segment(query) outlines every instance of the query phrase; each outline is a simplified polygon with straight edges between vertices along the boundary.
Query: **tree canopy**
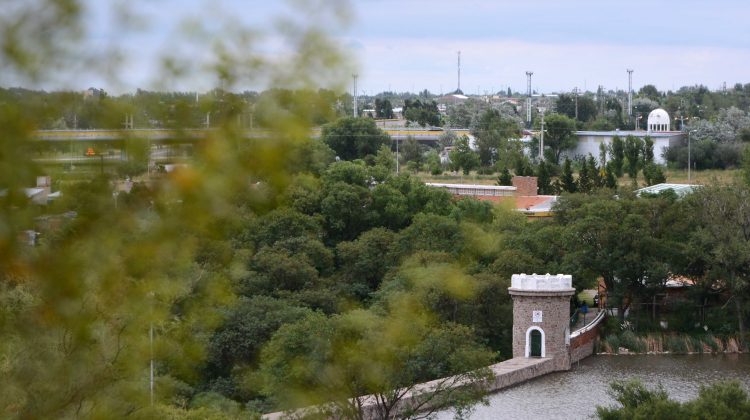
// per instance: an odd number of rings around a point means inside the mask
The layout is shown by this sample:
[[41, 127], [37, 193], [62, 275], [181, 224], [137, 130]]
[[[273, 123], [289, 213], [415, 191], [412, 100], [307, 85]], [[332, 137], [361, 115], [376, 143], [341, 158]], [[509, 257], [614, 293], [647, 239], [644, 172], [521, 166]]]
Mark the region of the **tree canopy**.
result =
[[346, 160], [350, 160], [362, 158], [368, 155], [376, 155], [381, 146], [391, 143], [388, 135], [377, 127], [374, 121], [368, 118], [345, 117], [322, 127], [321, 140], [334, 150], [339, 158]]

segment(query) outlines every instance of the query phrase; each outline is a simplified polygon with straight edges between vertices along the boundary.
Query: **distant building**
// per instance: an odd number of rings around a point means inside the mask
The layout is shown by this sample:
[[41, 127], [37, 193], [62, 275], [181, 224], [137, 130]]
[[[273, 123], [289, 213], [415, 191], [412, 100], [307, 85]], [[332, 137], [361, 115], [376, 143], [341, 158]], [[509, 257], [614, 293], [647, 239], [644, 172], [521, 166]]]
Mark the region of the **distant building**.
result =
[[666, 132], [670, 131], [671, 124], [669, 114], [664, 110], [659, 108], [650, 112], [648, 116], [647, 123], [647, 132]]
[[671, 126], [669, 114], [664, 110], [660, 108], [654, 110], [649, 114], [647, 122], [648, 131], [622, 131], [618, 130], [610, 131], [578, 131], [574, 134], [579, 138], [575, 148], [570, 150], [565, 151], [561, 154], [570, 158], [591, 156], [598, 157], [600, 152], [600, 144], [610, 147], [613, 137], [618, 136], [623, 140], [628, 136], [633, 136], [642, 139], [649, 135], [654, 144], [654, 162], [663, 165], [667, 164], [664, 154], [669, 147], [677, 146], [685, 141], [685, 133], [681, 131], [670, 131]]
[[516, 176], [512, 178], [512, 186], [483, 185], [471, 184], [455, 184], [429, 183], [425, 185], [445, 189], [455, 197], [471, 197], [479, 200], [496, 202], [509, 203], [518, 211], [523, 213], [529, 217], [552, 217], [552, 206], [557, 202], [558, 196], [538, 194], [537, 177], [522, 177]]
[[469, 99], [468, 96], [462, 94], [456, 93], [451, 94], [447, 95], [437, 98], [436, 102], [439, 104], [448, 105], [453, 105], [463, 103]]
[[105, 92], [103, 89], [99, 89], [92, 87], [91, 87], [84, 91], [83, 95], [84, 99], [98, 99], [104, 96], [105, 96]]
[[[61, 195], [60, 191], [53, 193], [51, 191], [51, 178], [48, 176], [37, 176], [36, 187], [23, 188], [23, 191], [28, 200], [37, 205], [46, 205], [51, 201], [60, 197]], [[0, 190], [0, 197], [3, 197], [7, 195], [7, 190]]]

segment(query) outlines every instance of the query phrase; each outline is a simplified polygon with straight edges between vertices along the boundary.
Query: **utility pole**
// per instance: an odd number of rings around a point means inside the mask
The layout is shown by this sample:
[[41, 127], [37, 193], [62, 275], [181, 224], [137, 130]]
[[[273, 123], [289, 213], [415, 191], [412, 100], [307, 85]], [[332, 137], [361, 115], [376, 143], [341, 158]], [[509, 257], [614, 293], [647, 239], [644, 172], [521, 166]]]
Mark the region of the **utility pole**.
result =
[[544, 160], [543, 149], [544, 151], [544, 115], [546, 108], [544, 107], [539, 107], [539, 109], [541, 116], [541, 122], [540, 143], [540, 147], [539, 156], [540, 162]]
[[628, 82], [628, 115], [629, 123], [632, 119], [632, 76], [633, 70], [631, 69], [627, 69], [628, 77], [629, 81]]
[[578, 88], [576, 87], [574, 88], [575, 100], [575, 120], [578, 121]]
[[352, 74], [353, 80], [353, 115], [355, 118], [358, 116], [357, 103], [357, 81], [358, 75], [356, 74]]
[[532, 95], [531, 82], [531, 77], [534, 73], [531, 71], [526, 71], [527, 81], [527, 128], [531, 128], [531, 99]]

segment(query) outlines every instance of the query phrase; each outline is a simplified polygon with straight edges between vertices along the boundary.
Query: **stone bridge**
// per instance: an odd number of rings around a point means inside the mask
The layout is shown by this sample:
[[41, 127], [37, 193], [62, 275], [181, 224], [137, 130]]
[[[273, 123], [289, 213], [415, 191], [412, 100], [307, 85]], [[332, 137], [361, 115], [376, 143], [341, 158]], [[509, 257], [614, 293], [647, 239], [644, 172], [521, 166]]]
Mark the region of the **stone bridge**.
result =
[[[606, 313], [601, 311], [588, 323], [574, 331], [570, 332], [570, 299], [576, 291], [572, 286], [572, 276], [560, 274], [556, 275], [518, 274], [512, 276], [511, 286], [508, 290], [513, 299], [513, 358], [490, 366], [494, 378], [487, 387], [489, 392], [500, 390], [552, 372], [569, 370], [574, 363], [593, 354], [595, 342]], [[438, 384], [445, 383], [448, 377], [414, 386], [416, 391], [404, 397], [400, 402], [402, 410], [419, 402]], [[264, 419], [273, 420], [289, 417], [290, 413], [277, 412], [264, 415]], [[363, 408], [368, 419], [372, 410], [365, 404]]]

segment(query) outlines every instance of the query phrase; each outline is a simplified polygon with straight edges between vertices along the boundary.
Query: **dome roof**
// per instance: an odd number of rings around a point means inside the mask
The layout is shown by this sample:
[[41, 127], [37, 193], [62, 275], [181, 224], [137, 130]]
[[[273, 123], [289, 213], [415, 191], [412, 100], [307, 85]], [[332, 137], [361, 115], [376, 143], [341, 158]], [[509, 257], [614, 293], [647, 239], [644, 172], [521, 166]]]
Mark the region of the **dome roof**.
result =
[[669, 131], [671, 122], [669, 114], [665, 110], [661, 108], [657, 108], [649, 113], [647, 123], [648, 131]]
[[665, 123], [669, 121], [669, 115], [665, 110], [661, 108], [657, 108], [650, 112], [648, 116], [648, 120], [650, 123], [653, 119], [654, 122], [662, 123]]

